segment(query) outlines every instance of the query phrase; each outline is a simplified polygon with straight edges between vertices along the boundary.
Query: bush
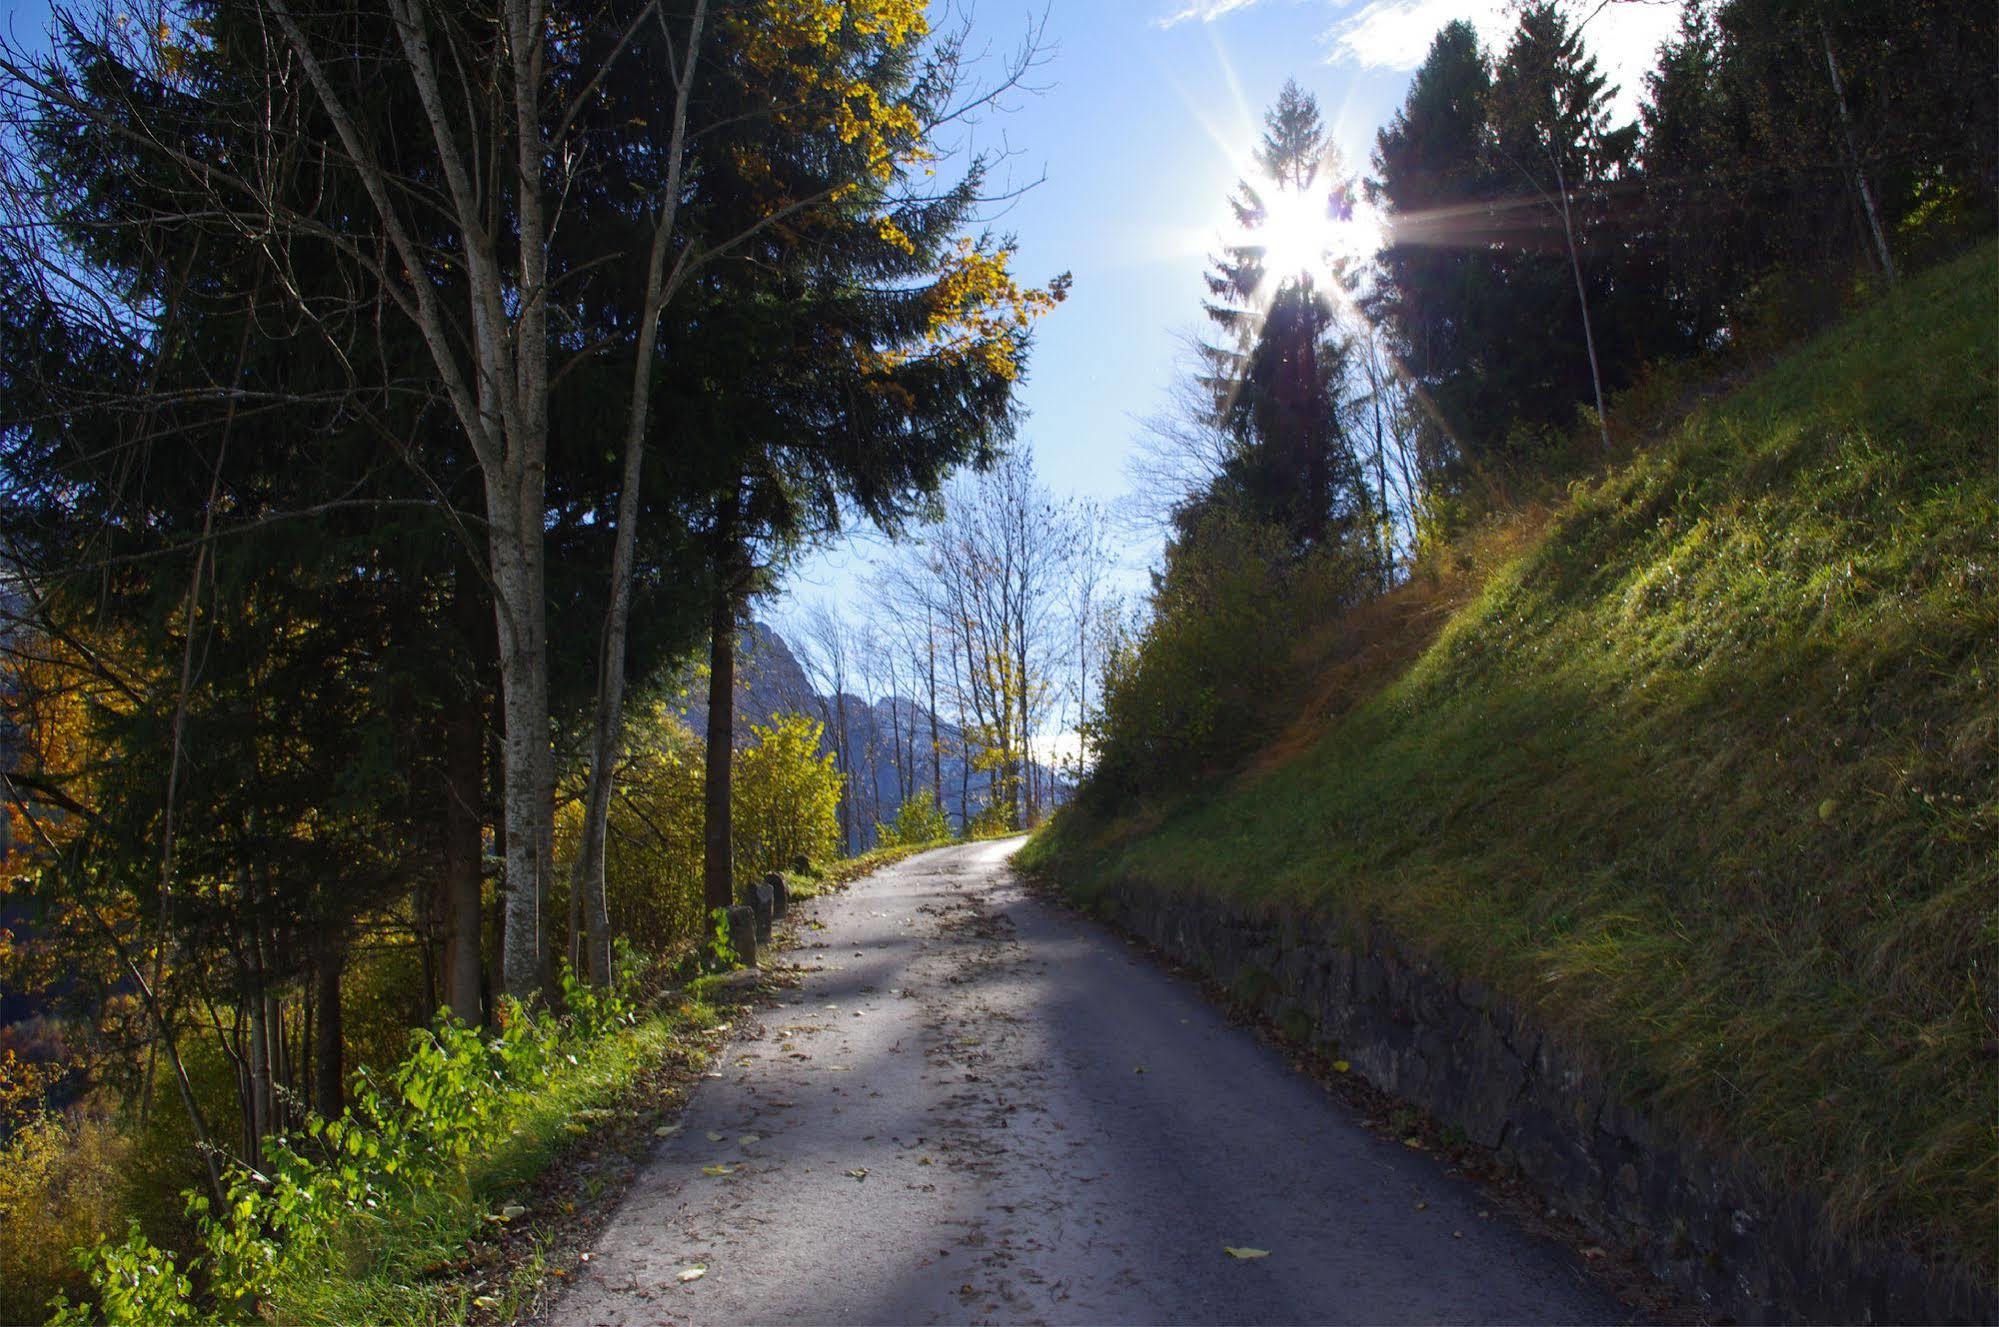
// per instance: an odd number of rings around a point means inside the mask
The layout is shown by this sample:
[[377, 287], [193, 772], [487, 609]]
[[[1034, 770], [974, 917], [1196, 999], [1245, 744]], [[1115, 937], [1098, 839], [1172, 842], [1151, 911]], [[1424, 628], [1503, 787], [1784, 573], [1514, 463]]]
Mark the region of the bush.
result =
[[824, 725], [803, 715], [773, 715], [770, 724], [751, 727], [756, 743], [737, 754], [732, 791], [732, 825], [736, 868], [751, 878], [790, 867], [799, 857], [817, 861], [838, 854], [838, 806], [843, 780], [833, 754], [820, 752]]
[[[610, 812], [606, 862], [606, 901], [613, 932], [642, 952], [659, 954], [682, 944], [708, 939], [702, 885], [705, 850], [704, 758], [699, 741], [663, 700], [635, 705], [627, 723], [628, 750]], [[791, 867], [797, 858], [822, 859], [837, 855], [840, 776], [832, 756], [819, 751], [823, 726], [803, 715], [784, 715], [751, 729], [755, 743], [736, 754], [732, 793], [732, 836], [736, 871], [747, 879]], [[557, 820], [558, 879], [566, 883], [583, 815], [580, 803], [563, 807]]]
[[126, 1175], [133, 1148], [110, 1123], [84, 1114], [41, 1113], [24, 1121], [0, 1148], [0, 1323], [38, 1321], [55, 1295], [80, 1289], [85, 1282], [72, 1250], [94, 1246], [118, 1228], [129, 1197]]
[[952, 828], [948, 817], [932, 793], [920, 792], [910, 796], [901, 804], [892, 823], [876, 825], [877, 846], [884, 848], [922, 845], [952, 837]]
[[1096, 799], [1188, 790], [1204, 774], [1252, 751], [1278, 717], [1271, 702], [1291, 689], [1298, 641], [1305, 629], [1350, 605], [1374, 584], [1366, 560], [1334, 547], [1295, 557], [1285, 531], [1219, 508], [1206, 516], [1172, 548], [1154, 592], [1151, 619], [1135, 634], [1112, 643], [1104, 658], [1100, 707], [1081, 727], [1098, 761], [1085, 792]]
[[[220, 1318], [254, 1317], [275, 1290], [337, 1264], [350, 1240], [429, 1190], [464, 1187], [469, 1162], [508, 1134], [522, 1104], [577, 1062], [577, 1052], [635, 1021], [629, 994], [630, 964], [624, 964], [619, 984], [600, 992], [564, 973], [566, 1018], [531, 1011], [510, 1000], [502, 1004], [499, 1034], [489, 1038], [444, 1014], [433, 1027], [411, 1032], [407, 1057], [382, 1080], [364, 1069], [353, 1075], [353, 1105], [336, 1120], [311, 1119], [302, 1138], [267, 1138], [260, 1167], [233, 1166], [220, 1205], [198, 1190], [186, 1194], [199, 1249], [185, 1270], [147, 1239], [135, 1222], [121, 1241], [100, 1240], [86, 1257], [88, 1283], [103, 1321], [113, 1324], [192, 1321], [199, 1317], [193, 1272]], [[54, 1321], [71, 1325], [93, 1320], [88, 1309], [64, 1301]]]

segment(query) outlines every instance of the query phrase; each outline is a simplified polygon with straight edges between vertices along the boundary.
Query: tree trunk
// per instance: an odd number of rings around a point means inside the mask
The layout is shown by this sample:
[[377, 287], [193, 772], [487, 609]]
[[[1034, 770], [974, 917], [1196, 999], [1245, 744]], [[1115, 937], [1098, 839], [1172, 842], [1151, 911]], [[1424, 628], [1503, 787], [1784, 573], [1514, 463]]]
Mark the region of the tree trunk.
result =
[[454, 1016], [469, 1026], [479, 1026], [482, 1015], [482, 814], [484, 791], [484, 699], [474, 690], [457, 702], [446, 723], [444, 760], [446, 785], [443, 867], [436, 913], [442, 935], [444, 1001]]
[[1898, 272], [1890, 251], [1871, 186], [1864, 169], [1853, 130], [1850, 114], [1828, 29], [1821, 13], [1818, 23], [1825, 61], [1834, 93], [1846, 148], [1855, 184], [1882, 269], [1891, 284], [1898, 280]]
[[538, 484], [527, 483], [514, 502], [490, 502], [491, 540], [503, 723], [503, 813], [506, 863], [503, 899], [502, 982], [506, 993], [524, 1002], [533, 998], [544, 985], [548, 956], [544, 911], [547, 889], [546, 849], [552, 841], [553, 763], [550, 744], [541, 491]]
[[704, 779], [704, 907], [710, 910], [734, 905], [732, 818], [731, 813], [735, 674], [736, 603], [729, 563], [718, 560], [716, 586], [712, 607], [708, 725]]
[[1598, 417], [1601, 447], [1606, 456], [1610, 450], [1610, 440], [1607, 427], [1607, 410], [1604, 398], [1588, 300], [1575, 237], [1569, 196], [1560, 163], [1551, 152], [1560, 194], [1567, 247], [1578, 297]]
[[314, 1034], [312, 1104], [315, 1112], [323, 1118], [331, 1119], [339, 1115], [344, 1105], [344, 1032], [341, 1011], [341, 983], [346, 951], [344, 940], [336, 938], [323, 947], [314, 966], [315, 1002], [318, 1012]]
[[944, 803], [941, 785], [941, 745], [939, 731], [935, 636], [926, 613], [927, 665], [927, 702], [931, 752], [932, 791], [940, 812]]
[[270, 1103], [268, 1002], [266, 998], [262, 928], [253, 920], [247, 944], [249, 964], [247, 997], [244, 1002], [249, 1034], [246, 1053], [247, 1101], [244, 1159], [254, 1166], [261, 1153], [261, 1143], [270, 1131]]
[[852, 776], [851, 755], [848, 739], [846, 700], [843, 672], [836, 684], [835, 702], [836, 732], [835, 742], [837, 761], [843, 777], [840, 798], [838, 802], [842, 855], [851, 855], [854, 851], [854, 823], [853, 806], [856, 795], [856, 785]]

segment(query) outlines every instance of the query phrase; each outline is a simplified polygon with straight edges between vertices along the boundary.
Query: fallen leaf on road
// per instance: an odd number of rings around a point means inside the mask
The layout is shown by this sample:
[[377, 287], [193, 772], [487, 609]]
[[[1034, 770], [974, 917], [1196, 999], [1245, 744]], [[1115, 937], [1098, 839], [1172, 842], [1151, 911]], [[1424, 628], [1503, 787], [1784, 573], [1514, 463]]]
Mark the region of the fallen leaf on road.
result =
[[1425, 1145], [1419, 1137], [1411, 1136], [1402, 1140], [1404, 1146], [1415, 1150], [1424, 1150]]
[[687, 1283], [700, 1279], [705, 1276], [707, 1269], [705, 1265], [695, 1264], [682, 1269], [677, 1275], [677, 1280], [682, 1283]]
[[870, 1173], [868, 1169], [864, 1167], [858, 1167], [846, 1171], [845, 1174], [859, 1181], [864, 1181]]
[[735, 1172], [736, 1167], [724, 1163], [702, 1167], [702, 1174], [714, 1177], [729, 1176]]
[[473, 1298], [472, 1302], [475, 1307], [486, 1310], [498, 1309], [500, 1302], [497, 1297], [490, 1295], [478, 1295]]
[[726, 1135], [716, 1131], [708, 1131], [707, 1136], [708, 1140], [712, 1142], [720, 1142], [725, 1141]]
[[1418, 1201], [1414, 1203], [1414, 1210], [1420, 1211], [1427, 1210], [1429, 1204], [1425, 1201]]
[[1607, 1257], [1607, 1253], [1603, 1248], [1594, 1245], [1583, 1248], [1582, 1253], [1585, 1258], [1591, 1260], [1601, 1259]]
[[933, 1159], [927, 1155], [919, 1159], [919, 1165], [927, 1166], [934, 1164]]
[[1137, 1066], [1133, 1069], [1135, 1074], [1145, 1074], [1147, 1071], [1144, 1066]]
[[1268, 1250], [1246, 1247], [1225, 1246], [1225, 1253], [1231, 1257], [1240, 1260], [1262, 1259], [1270, 1255]]
[[673, 1125], [663, 1126], [654, 1129], [654, 1136], [662, 1138], [668, 1137], [678, 1132], [681, 1126], [677, 1124]]
[[740, 1144], [745, 1146], [754, 1144], [761, 1141], [761, 1136], [757, 1134], [752, 1133], [743, 1135], [739, 1140]]
[[1337, 1060], [1333, 1062], [1333, 1067], [1335, 1071], [1343, 1074], [1350, 1072], [1351, 1066], [1349, 1062], [1345, 1060]]

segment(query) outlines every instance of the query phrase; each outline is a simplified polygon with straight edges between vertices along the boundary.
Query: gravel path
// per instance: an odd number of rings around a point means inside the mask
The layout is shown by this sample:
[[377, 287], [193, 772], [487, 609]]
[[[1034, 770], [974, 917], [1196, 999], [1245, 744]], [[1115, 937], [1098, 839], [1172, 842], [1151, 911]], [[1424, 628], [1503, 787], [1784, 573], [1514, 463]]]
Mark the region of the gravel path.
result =
[[[1166, 1323], [1609, 1322], [1629, 1316], [1565, 1251], [1510, 1224], [1434, 1160], [1372, 1135], [1273, 1048], [1230, 1023], [1188, 983], [1160, 970], [1105, 929], [1030, 898], [1003, 863], [1017, 841], [952, 847], [920, 855], [802, 909], [802, 985], [765, 1013], [762, 1037], [732, 1044], [630, 1191], [549, 1320], [560, 1327], [657, 1323]], [[1236, 1259], [1225, 1247], [1268, 1250], [1266, 1258]]]

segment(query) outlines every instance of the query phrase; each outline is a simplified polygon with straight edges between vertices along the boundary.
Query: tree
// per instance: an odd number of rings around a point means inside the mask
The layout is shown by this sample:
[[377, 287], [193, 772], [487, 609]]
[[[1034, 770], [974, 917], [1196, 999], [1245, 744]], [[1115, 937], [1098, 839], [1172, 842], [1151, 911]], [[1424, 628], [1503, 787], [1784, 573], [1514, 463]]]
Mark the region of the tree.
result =
[[[690, 159], [690, 105], [703, 72], [744, 63], [785, 84], [755, 117], [778, 134], [829, 132], [862, 152], [875, 173], [892, 167], [883, 136], [903, 133], [897, 109], [857, 93], [842, 46], [854, 32], [893, 45], [921, 37], [922, 9], [911, 0], [847, 0], [834, 16], [772, 0], [747, 0], [712, 14], [705, 0], [678, 12], [652, 1], [572, 12], [525, 0], [489, 12], [401, 0], [381, 12], [331, 11], [274, 1], [199, 10], [186, 25], [127, 33], [104, 14], [77, 65], [10, 58], [6, 73], [43, 121], [140, 159], [159, 186], [120, 221], [213, 238], [257, 257], [274, 294], [356, 386], [377, 365], [342, 357], [348, 323], [378, 312], [417, 348], [424, 391], [443, 406], [481, 490], [482, 533], [499, 643], [506, 914], [503, 979], [515, 994], [530, 994], [545, 977], [553, 795], [547, 533], [554, 460], [550, 447], [553, 396], [580, 371], [601, 390], [619, 365], [627, 385], [614, 394], [620, 475], [598, 523], [611, 537], [591, 746], [597, 770], [608, 771], [621, 705], [659, 321], [667, 304], [703, 266], [753, 233], [829, 195], [784, 200], [736, 234], [685, 234], [678, 221]], [[587, 819], [600, 827], [607, 792], [600, 772]], [[402, 390], [411, 362], [391, 359], [386, 390]], [[315, 301], [330, 271], [346, 286], [338, 300]], [[271, 187], [274, 169], [316, 188]]]
[[1223, 250], [1208, 278], [1210, 319], [1223, 331], [1223, 342], [1205, 348], [1216, 419], [1236, 444], [1219, 482], [1199, 500], [1204, 503], [1231, 502], [1287, 529], [1300, 551], [1340, 539], [1370, 520], [1347, 429], [1348, 337], [1333, 307], [1341, 266], [1327, 263], [1328, 220], [1351, 211], [1352, 184], [1343, 178], [1314, 100], [1289, 81], [1266, 118], [1265, 132], [1253, 155], [1261, 178], [1240, 182], [1230, 205], [1247, 240]]
[[1685, 6], [1677, 35], [1661, 49], [1657, 68], [1646, 75], [1639, 163], [1646, 198], [1646, 241], [1663, 267], [1662, 295], [1682, 349], [1707, 347], [1727, 324], [1735, 277], [1745, 265], [1743, 229], [1729, 222], [1729, 199], [1716, 182], [1734, 153], [1722, 75], [1721, 35], [1705, 3]]
[[[1607, 193], [1631, 163], [1637, 140], [1636, 126], [1613, 128], [1609, 120], [1612, 89], [1553, 0], [1544, 0], [1523, 9], [1516, 29], [1496, 69], [1489, 93], [1492, 148], [1516, 187], [1524, 186], [1549, 211], [1549, 222], [1560, 227], [1566, 282], [1572, 286], [1584, 354], [1565, 353], [1561, 338], [1507, 356], [1521, 417], [1534, 422], [1558, 422], [1582, 395], [1575, 385], [1585, 381], [1594, 402], [1602, 447], [1610, 448], [1604, 375], [1591, 309], [1616, 290]], [[1554, 303], [1555, 266], [1524, 244], [1508, 264], [1509, 310], [1518, 326], [1547, 326], [1543, 311]], [[1585, 275], [1585, 252], [1593, 247], [1605, 250]]]
[[1377, 136], [1367, 193], [1385, 215], [1387, 243], [1375, 257], [1379, 275], [1365, 307], [1385, 332], [1395, 357], [1429, 407], [1420, 419], [1431, 467], [1441, 477], [1459, 470], [1507, 430], [1503, 404], [1482, 393], [1474, 367], [1506, 333], [1490, 318], [1501, 278], [1487, 216], [1497, 189], [1487, 150], [1490, 68], [1472, 24], [1459, 20], [1442, 28], [1415, 74], [1404, 103]]
[[[976, 158], [956, 184], [934, 193], [927, 184], [935, 134], [964, 109], [957, 45], [948, 40], [922, 65], [914, 48], [857, 44], [854, 76], [898, 127], [878, 140], [890, 171], [879, 175], [865, 143], [846, 144], [835, 134], [774, 144], [764, 135], [702, 149], [718, 163], [705, 170], [689, 208], [690, 225], [727, 230], [769, 207], [769, 197], [821, 198], [760, 233], [688, 290], [685, 334], [668, 342], [663, 388], [682, 434], [704, 444], [684, 457], [679, 473], [709, 550], [710, 691], [707, 895], [711, 907], [733, 898], [729, 795], [735, 638], [750, 601], [802, 545], [837, 534], [849, 512], [893, 534], [958, 465], [987, 463], [1012, 429], [1012, 391], [1024, 364], [1032, 320], [1062, 298], [1065, 278], [1046, 289], [1023, 288], [1010, 273], [1011, 242], [963, 233], [983, 200], [986, 161]], [[737, 94], [746, 105], [763, 104], [769, 92], [754, 82]], [[1017, 60], [1009, 81], [1034, 58], [1031, 45]]]
[[1029, 457], [1011, 453], [989, 472], [960, 482], [947, 493], [941, 521], [924, 533], [924, 545], [943, 616], [955, 644], [961, 731], [979, 753], [966, 753], [966, 764], [987, 774], [988, 806], [1010, 828], [1033, 824], [1043, 807], [1033, 778], [1034, 742], [1060, 695], [1072, 637], [1062, 617], [1072, 578], [1084, 546], [1080, 507], [1053, 497], [1040, 482]]

